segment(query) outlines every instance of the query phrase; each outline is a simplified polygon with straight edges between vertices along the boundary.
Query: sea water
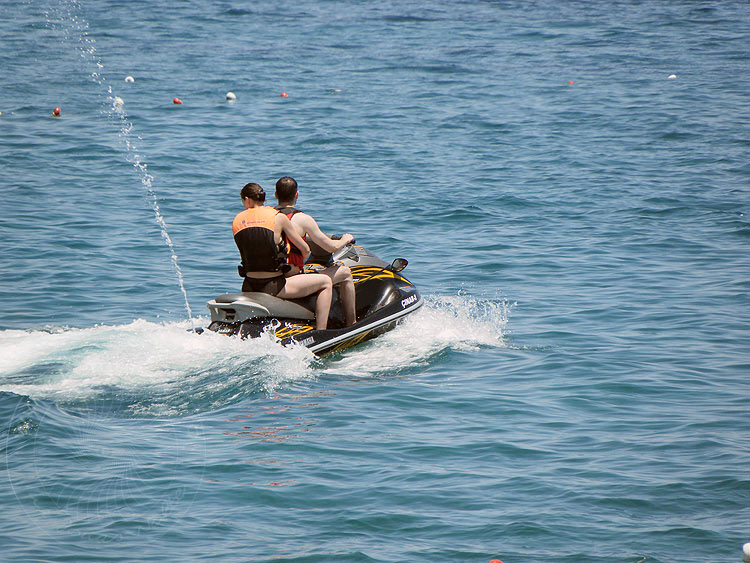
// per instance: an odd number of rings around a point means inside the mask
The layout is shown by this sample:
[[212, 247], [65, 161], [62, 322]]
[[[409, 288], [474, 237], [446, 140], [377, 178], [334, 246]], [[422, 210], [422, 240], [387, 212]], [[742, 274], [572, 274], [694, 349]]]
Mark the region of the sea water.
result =
[[[0, 31], [0, 504], [0, 559], [11, 561], [296, 561], [713, 562], [742, 561], [741, 544], [750, 541], [750, 13], [747, 2], [352, 2], [347, 0], [267, 2], [29, 0], [4, 3]], [[283, 348], [267, 337], [249, 342], [189, 329], [207, 324], [206, 300], [239, 287], [230, 221], [241, 208], [239, 190], [246, 182], [260, 182], [271, 198], [276, 178], [289, 174], [300, 182], [299, 207], [314, 215], [326, 232], [346, 232], [387, 261], [401, 256], [427, 304], [396, 330], [353, 349], [320, 359], [304, 348]]]

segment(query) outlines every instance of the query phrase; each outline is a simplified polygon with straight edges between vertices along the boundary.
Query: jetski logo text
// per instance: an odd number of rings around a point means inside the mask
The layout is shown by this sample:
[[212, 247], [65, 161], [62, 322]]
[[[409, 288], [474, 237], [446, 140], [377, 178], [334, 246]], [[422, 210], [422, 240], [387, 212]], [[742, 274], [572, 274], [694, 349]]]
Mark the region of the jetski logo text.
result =
[[413, 303], [418, 300], [417, 299], [417, 295], [410, 295], [412, 296], [406, 298], [401, 301], [402, 308], [405, 308], [412, 303]]

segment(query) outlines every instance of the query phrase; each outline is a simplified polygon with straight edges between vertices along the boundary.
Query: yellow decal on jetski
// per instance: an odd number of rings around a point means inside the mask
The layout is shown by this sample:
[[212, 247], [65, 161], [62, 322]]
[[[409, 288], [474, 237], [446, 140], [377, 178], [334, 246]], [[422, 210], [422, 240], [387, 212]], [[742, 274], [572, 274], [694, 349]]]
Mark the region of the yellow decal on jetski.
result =
[[351, 268], [353, 279], [354, 277], [354, 284], [372, 279], [396, 279], [410, 284], [410, 282], [395, 272], [378, 267], [370, 267], [364, 266], [358, 267], [356, 266]]
[[276, 330], [275, 335], [278, 338], [283, 339], [288, 337], [295, 336], [308, 332], [314, 329], [314, 327], [310, 325], [291, 325], [286, 325]]
[[345, 349], [358, 344], [367, 339], [367, 338], [371, 331], [366, 332], [358, 335], [341, 343], [334, 348], [326, 352], [326, 354], [331, 353]]

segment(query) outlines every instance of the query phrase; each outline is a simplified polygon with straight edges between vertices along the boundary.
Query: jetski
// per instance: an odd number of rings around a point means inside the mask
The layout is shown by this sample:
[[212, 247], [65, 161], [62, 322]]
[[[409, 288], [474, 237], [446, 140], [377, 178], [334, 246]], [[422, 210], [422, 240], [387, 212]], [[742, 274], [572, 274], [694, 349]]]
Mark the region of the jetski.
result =
[[356, 323], [345, 328], [343, 310], [335, 287], [327, 330], [316, 330], [314, 311], [316, 295], [300, 299], [283, 299], [257, 292], [222, 294], [206, 303], [212, 317], [208, 330], [227, 335], [239, 335], [242, 339], [258, 337], [267, 331], [275, 335], [282, 345], [297, 343], [320, 355], [335, 352], [355, 345], [391, 330], [408, 315], [419, 309], [423, 304], [422, 297], [414, 285], [400, 273], [409, 262], [399, 257], [389, 264], [359, 245], [351, 244], [333, 254], [317, 253], [315, 248], [305, 267], [306, 271], [320, 269], [334, 263], [342, 263], [350, 268], [354, 279], [356, 298]]

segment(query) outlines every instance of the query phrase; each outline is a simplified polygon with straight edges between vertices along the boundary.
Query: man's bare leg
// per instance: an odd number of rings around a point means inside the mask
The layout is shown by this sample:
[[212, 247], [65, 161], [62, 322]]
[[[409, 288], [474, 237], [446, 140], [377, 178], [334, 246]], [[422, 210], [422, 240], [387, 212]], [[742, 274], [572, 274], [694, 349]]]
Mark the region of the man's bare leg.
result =
[[279, 292], [277, 296], [285, 299], [304, 297], [317, 292], [316, 305], [316, 329], [321, 330], [326, 329], [330, 310], [332, 295], [332, 280], [328, 275], [314, 273], [316, 274], [302, 274], [296, 275], [286, 278], [285, 287]]
[[322, 270], [321, 273], [325, 274], [331, 278], [333, 285], [338, 287], [341, 299], [345, 317], [345, 325], [350, 326], [356, 322], [356, 313], [355, 292], [353, 278], [350, 268], [342, 265], [335, 265]]

